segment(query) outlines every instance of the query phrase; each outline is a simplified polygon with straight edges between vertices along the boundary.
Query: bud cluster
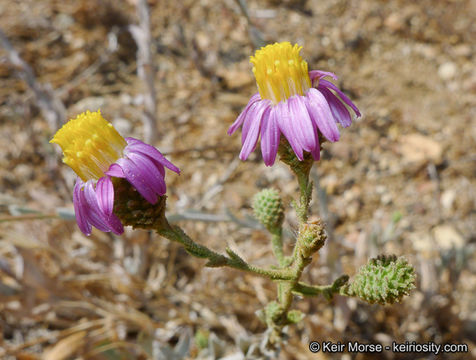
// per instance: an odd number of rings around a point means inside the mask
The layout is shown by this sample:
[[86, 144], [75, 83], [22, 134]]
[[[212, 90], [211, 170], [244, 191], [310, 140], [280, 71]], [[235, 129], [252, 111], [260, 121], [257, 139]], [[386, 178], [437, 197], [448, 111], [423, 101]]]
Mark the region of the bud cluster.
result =
[[324, 228], [324, 226], [321, 220], [320, 220], [310, 222], [301, 224], [299, 231], [298, 242], [297, 246], [303, 258], [309, 258], [320, 249], [324, 245], [327, 238]]
[[394, 255], [387, 256], [381, 255], [376, 258], [372, 258], [367, 264], [361, 267], [352, 282], [341, 289], [341, 293], [350, 296], [356, 296], [370, 303], [391, 304], [399, 301], [415, 287], [415, 276], [414, 269], [403, 256], [398, 258]]
[[279, 231], [282, 225], [284, 218], [284, 211], [281, 198], [278, 191], [274, 189], [264, 189], [255, 195], [253, 199], [253, 207], [255, 218], [273, 234], [277, 229]]

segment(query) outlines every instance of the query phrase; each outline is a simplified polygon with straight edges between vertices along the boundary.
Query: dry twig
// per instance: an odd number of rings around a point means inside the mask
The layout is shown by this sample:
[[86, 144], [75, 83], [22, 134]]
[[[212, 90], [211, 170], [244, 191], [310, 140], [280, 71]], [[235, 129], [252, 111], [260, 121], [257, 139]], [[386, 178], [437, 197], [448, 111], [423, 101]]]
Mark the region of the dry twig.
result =
[[10, 63], [13, 65], [16, 72], [21, 79], [24, 80], [35, 95], [38, 107], [40, 108], [42, 114], [47, 121], [51, 130], [56, 131], [65, 117], [66, 110], [61, 100], [55, 95], [54, 91], [49, 84], [40, 84], [37, 80], [31, 67], [21, 58], [8, 39], [2, 30], [0, 30], [0, 45], [6, 50]]
[[137, 0], [137, 12], [139, 20], [139, 25], [130, 25], [129, 29], [138, 46], [137, 55], [137, 69], [138, 75], [143, 81], [146, 87], [146, 91], [144, 94], [144, 105], [145, 107], [143, 115], [144, 136], [146, 143], [154, 143], [158, 134], [156, 118], [157, 108], [156, 90], [154, 84], [155, 74], [155, 70], [152, 59], [151, 46], [151, 39], [149, 9], [147, 4], [147, 0]]

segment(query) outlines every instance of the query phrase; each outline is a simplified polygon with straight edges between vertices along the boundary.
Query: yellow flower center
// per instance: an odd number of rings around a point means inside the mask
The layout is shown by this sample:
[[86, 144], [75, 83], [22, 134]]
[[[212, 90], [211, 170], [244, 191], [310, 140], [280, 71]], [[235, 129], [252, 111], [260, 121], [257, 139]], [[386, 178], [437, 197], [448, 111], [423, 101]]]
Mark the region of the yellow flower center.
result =
[[261, 98], [270, 100], [275, 104], [281, 101], [285, 101], [290, 97], [294, 95], [304, 95], [311, 86], [311, 83], [308, 72], [308, 65], [299, 54], [302, 47], [296, 44], [293, 46], [288, 42], [283, 42], [265, 46], [255, 52], [255, 56], [251, 56], [250, 62], [254, 65], [253, 70]]
[[104, 176], [104, 172], [108, 170], [110, 165], [123, 156], [123, 150], [127, 144], [125, 140], [110, 123], [103, 118], [99, 109], [96, 113], [88, 111], [79, 115], [65, 124], [55, 135], [50, 142], [60, 145], [64, 153], [63, 162], [72, 168], [81, 179], [85, 181], [92, 179], [98, 179]]

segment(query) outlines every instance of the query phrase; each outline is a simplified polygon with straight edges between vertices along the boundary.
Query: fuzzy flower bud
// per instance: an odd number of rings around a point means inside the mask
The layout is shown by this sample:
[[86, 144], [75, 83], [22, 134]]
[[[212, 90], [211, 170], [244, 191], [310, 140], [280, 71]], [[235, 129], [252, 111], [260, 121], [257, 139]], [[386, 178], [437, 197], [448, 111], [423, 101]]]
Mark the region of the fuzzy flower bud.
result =
[[324, 226], [321, 220], [319, 220], [301, 224], [299, 231], [298, 242], [298, 247], [301, 254], [303, 258], [309, 258], [315, 253], [324, 245], [327, 238], [324, 228]]
[[341, 293], [348, 296], [356, 296], [369, 303], [390, 304], [398, 302], [413, 289], [415, 288], [415, 277], [414, 269], [403, 256], [398, 258], [394, 255], [387, 256], [381, 255], [376, 258], [370, 259], [368, 263], [360, 268], [353, 281], [342, 288]]
[[253, 206], [254, 214], [257, 220], [268, 229], [272, 233], [280, 230], [284, 219], [284, 211], [281, 198], [278, 191], [273, 189], [264, 189], [255, 195], [253, 199]]

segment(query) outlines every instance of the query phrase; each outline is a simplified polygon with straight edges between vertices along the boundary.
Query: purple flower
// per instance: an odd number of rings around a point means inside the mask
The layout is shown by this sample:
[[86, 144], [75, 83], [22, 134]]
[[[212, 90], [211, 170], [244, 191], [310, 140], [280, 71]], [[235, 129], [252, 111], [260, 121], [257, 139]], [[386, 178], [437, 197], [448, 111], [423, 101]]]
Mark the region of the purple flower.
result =
[[242, 149], [239, 156], [241, 160], [246, 160], [250, 154], [256, 147], [260, 135], [261, 137], [261, 149], [264, 162], [268, 167], [274, 164], [280, 141], [281, 133], [287, 139], [298, 159], [302, 161], [304, 152], [310, 152], [315, 160], [319, 160], [320, 155], [319, 132], [331, 142], [338, 141], [340, 136], [337, 126], [337, 122], [346, 127], [351, 124], [352, 118], [345, 104], [350, 107], [357, 116], [361, 116], [359, 110], [345, 94], [332, 83], [324, 79], [328, 76], [337, 79], [333, 73], [318, 70], [308, 71], [307, 64], [299, 54], [301, 47], [285, 42], [266, 46], [257, 51], [251, 61], [259, 92], [253, 95], [248, 104], [229, 129], [227, 134], [232, 135], [238, 128], [242, 126]]
[[62, 148], [64, 153], [63, 161], [71, 167], [79, 176], [76, 182], [73, 193], [73, 200], [77, 223], [81, 231], [86, 235], [91, 235], [92, 225], [102, 231], [122, 234], [124, 230], [121, 221], [113, 212], [114, 202], [114, 189], [111, 177], [125, 178], [149, 203], [156, 204], [159, 196], [166, 194], [165, 167], [179, 174], [179, 169], [164, 157], [156, 148], [141, 141], [130, 137], [124, 139], [101, 115], [99, 111], [92, 113], [88, 111], [80, 115], [63, 126], [55, 135], [51, 142], [59, 144]]

